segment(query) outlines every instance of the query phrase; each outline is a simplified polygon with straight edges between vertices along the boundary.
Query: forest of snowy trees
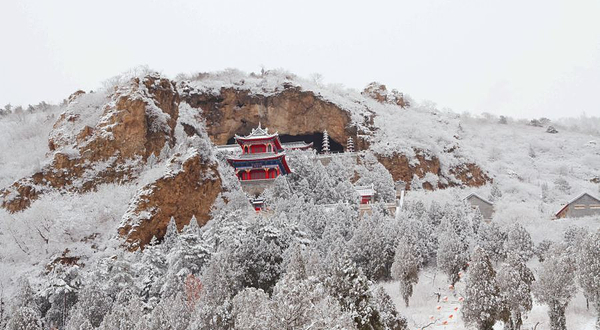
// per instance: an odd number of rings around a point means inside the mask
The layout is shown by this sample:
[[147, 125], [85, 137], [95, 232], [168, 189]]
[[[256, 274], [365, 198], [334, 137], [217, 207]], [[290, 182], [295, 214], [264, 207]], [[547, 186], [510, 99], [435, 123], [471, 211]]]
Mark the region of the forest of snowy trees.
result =
[[[234, 179], [226, 183], [231, 187], [214, 207], [211, 222], [200, 228], [194, 218], [179, 232], [173, 220], [161, 242], [155, 239], [143, 251], [118, 253], [85, 266], [56, 264], [46, 267], [43, 282], [33, 285], [25, 279], [20, 281], [18, 295], [1, 306], [0, 319], [7, 329], [313, 329], [413, 329], [404, 315], [400, 315], [391, 297], [379, 284], [393, 280], [398, 284], [405, 305], [410, 305], [414, 287], [428, 269], [446, 274], [448, 286], [464, 280], [465, 286], [462, 314], [464, 321], [477, 329], [486, 330], [501, 322], [506, 329], [519, 329], [535, 301], [549, 306], [547, 329], [565, 329], [565, 308], [580, 289], [593, 307], [600, 313], [600, 232], [591, 233], [578, 227], [569, 228], [562, 242], [544, 241], [535, 245], [526, 229], [518, 224], [506, 228], [483, 220], [480, 213], [461, 201], [442, 205], [434, 202], [427, 207], [420, 201], [408, 203], [398, 217], [389, 214], [383, 202], [395, 198], [390, 174], [369, 153], [358, 165], [343, 157], [336, 157], [326, 166], [314, 161], [306, 153], [298, 152], [289, 158], [296, 171], [286, 178], [280, 177], [263, 195], [269, 202], [269, 212], [255, 213]], [[360, 176], [358, 184], [374, 184], [381, 200], [374, 204], [372, 214], [359, 217], [356, 204], [346, 202], [357, 199], [350, 180], [355, 170]], [[532, 259], [539, 260], [539, 269], [529, 269]]]

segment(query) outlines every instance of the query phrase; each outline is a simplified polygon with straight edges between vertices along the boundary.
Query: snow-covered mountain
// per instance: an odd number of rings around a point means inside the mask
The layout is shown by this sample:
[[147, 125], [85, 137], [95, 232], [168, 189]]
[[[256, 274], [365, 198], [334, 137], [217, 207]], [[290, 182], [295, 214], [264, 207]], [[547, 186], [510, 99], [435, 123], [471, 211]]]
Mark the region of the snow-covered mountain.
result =
[[[196, 277], [220, 251], [222, 237], [244, 237], [243, 233], [289, 242], [279, 246], [281, 254], [295, 242], [317, 245], [358, 239], [361, 226], [354, 215], [348, 217], [355, 234], [333, 233], [323, 221], [335, 221], [317, 210], [319, 204], [340, 202], [351, 193], [349, 179], [379, 184], [403, 181], [408, 185], [407, 204], [423, 203], [426, 210], [436, 204], [456, 204], [472, 191], [494, 201], [495, 213], [492, 221], [506, 229], [518, 222], [530, 232], [535, 244], [545, 239], [559, 241], [571, 223], [595, 230], [600, 227], [600, 218], [551, 220], [554, 213], [566, 202], [583, 191], [600, 196], [600, 118], [586, 117], [537, 122], [486, 115], [477, 116], [438, 109], [432, 102], [417, 103], [404, 94], [373, 82], [363, 92], [309, 80], [281, 71], [246, 74], [235, 70], [179, 76], [173, 80], [143, 68], [106, 81], [103, 88], [92, 92], [77, 91], [60, 105], [45, 105], [0, 116], [0, 266], [0, 287], [8, 308], [18, 293], [18, 278], [27, 278], [33, 287], [42, 290], [59, 287], [70, 292], [80, 291], [93, 272], [112, 272], [118, 265], [102, 268], [104, 264], [136, 257], [130, 252], [169, 235], [169, 222], [186, 233], [191, 219], [207, 243], [185, 243], [196, 255], [207, 254], [197, 269], [175, 266], [176, 260], [161, 260], [166, 269], [188, 269], [188, 273], [165, 275], [170, 281], [192, 274]], [[289, 187], [278, 184], [265, 193], [277, 202], [272, 226], [249, 208], [232, 171], [215, 152], [215, 145], [226, 144], [236, 134], [246, 134], [260, 123], [284, 137], [319, 140], [326, 129], [333, 143], [343, 150], [350, 136], [366, 155], [362, 164], [350, 164], [340, 159], [327, 166], [315, 165], [300, 155], [290, 162], [298, 173]], [[80, 283], [65, 283], [64, 271], [76, 264]], [[320, 251], [330, 258], [341, 252], [325, 244]], [[150, 279], [138, 277], [141, 269], [127, 271], [135, 282]], [[317, 296], [318, 303], [336, 310], [327, 297]], [[333, 313], [322, 317], [345, 323], [344, 316]], [[55, 308], [52, 294], [37, 293]], [[318, 290], [319, 281], [300, 284]], [[164, 258], [183, 257], [168, 249]], [[264, 225], [255, 234], [252, 220]], [[156, 304], [145, 300], [146, 308], [154, 310]], [[284, 299], [276, 295], [284, 287], [276, 287], [273, 299]], [[377, 279], [378, 273], [367, 273], [368, 279]], [[352, 211], [340, 206], [339, 214]], [[143, 291], [143, 283], [134, 283], [136, 288]], [[182, 241], [173, 244], [184, 250]], [[393, 225], [394, 218], [382, 221]], [[60, 278], [62, 283], [47, 284]], [[0, 325], [7, 316], [0, 314]], [[550, 134], [549, 125], [558, 132]]]

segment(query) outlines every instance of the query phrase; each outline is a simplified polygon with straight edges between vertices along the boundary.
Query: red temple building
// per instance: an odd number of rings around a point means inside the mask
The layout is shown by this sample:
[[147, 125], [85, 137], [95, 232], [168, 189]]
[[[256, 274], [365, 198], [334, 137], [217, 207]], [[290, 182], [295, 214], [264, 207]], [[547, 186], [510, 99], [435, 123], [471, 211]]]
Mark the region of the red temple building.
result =
[[295, 142], [284, 144], [281, 143], [278, 133], [269, 134], [267, 128], [263, 129], [259, 123], [258, 127], [252, 130], [250, 134], [246, 136], [235, 136], [236, 141], [242, 149], [242, 154], [237, 157], [228, 158], [228, 162], [234, 167], [237, 177], [243, 182], [259, 180], [267, 180], [274, 179], [280, 175], [285, 175], [291, 172], [286, 160], [285, 150], [296, 150], [294, 149], [306, 150], [311, 148], [313, 144], [307, 144], [304, 142]]

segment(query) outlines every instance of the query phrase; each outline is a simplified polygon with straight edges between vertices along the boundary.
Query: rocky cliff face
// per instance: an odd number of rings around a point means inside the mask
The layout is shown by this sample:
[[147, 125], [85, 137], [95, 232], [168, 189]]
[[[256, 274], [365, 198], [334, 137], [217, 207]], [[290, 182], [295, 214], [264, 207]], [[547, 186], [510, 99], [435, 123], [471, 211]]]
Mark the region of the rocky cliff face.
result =
[[155, 236], [160, 239], [164, 236], [168, 224], [171, 218], [175, 219], [179, 231], [195, 217], [201, 227], [209, 220], [209, 211], [213, 203], [221, 191], [221, 180], [216, 165], [208, 163], [196, 152], [191, 150], [191, 154], [184, 157], [176, 154], [171, 160], [171, 167], [178, 168], [168, 172], [162, 177], [152, 183], [145, 186], [139, 191], [137, 196], [130, 204], [129, 210], [123, 218], [123, 222], [119, 229], [119, 234], [126, 239], [129, 248], [134, 249], [145, 246]]
[[[362, 137], [376, 131], [378, 127], [373, 127], [372, 112], [366, 114], [363, 124], [371, 128], [370, 132], [358, 131], [351, 119], [350, 113], [336, 104], [324, 100], [313, 92], [303, 90], [297, 86], [283, 85], [284, 89], [277, 93], [271, 93], [267, 95], [255, 94], [244, 88], [221, 88], [218, 93], [202, 92], [184, 83], [180, 85], [180, 94], [183, 101], [189, 103], [192, 107], [202, 109], [202, 114], [206, 120], [208, 133], [215, 144], [224, 144], [236, 134], [241, 135], [247, 134], [260, 122], [263, 126], [287, 135], [302, 135], [319, 133], [326, 129], [331, 138], [345, 146], [349, 136], [353, 138], [357, 150], [369, 149], [369, 140]], [[410, 189], [410, 182], [415, 174], [418, 178], [422, 178], [428, 173], [435, 174], [441, 179], [435, 186], [427, 182], [423, 183], [424, 189], [435, 189], [458, 185], [479, 186], [490, 182], [490, 178], [475, 163], [451, 169], [445, 176], [442, 171], [440, 161], [437, 157], [425, 157], [422, 151], [417, 150], [415, 161], [404, 155], [378, 156], [379, 161], [391, 172], [394, 179], [407, 182]], [[377, 83], [370, 83], [361, 94], [382, 103], [391, 104], [404, 108], [410, 106], [409, 101], [397, 90], [388, 91], [385, 85]]]
[[[174, 147], [176, 126], [181, 123], [189, 139], [202, 139], [193, 125], [202, 119], [186, 118], [193, 123], [179, 122], [180, 98], [173, 81], [151, 74], [118, 84], [113, 90], [103, 93], [86, 94], [80, 91], [73, 94], [65, 111], [56, 122], [48, 142], [51, 159], [39, 172], [17, 181], [11, 186], [1, 191], [2, 207], [11, 212], [17, 212], [26, 208], [43, 193], [53, 190], [81, 193], [95, 189], [98, 185], [106, 183], [123, 183], [133, 181], [139, 177], [151, 155], [154, 160], [163, 151]], [[154, 234], [160, 239], [165, 231], [168, 220], [173, 216], [180, 223], [188, 223], [192, 216], [206, 223], [211, 204], [222, 189], [214, 160], [196, 155], [183, 161], [176, 154], [171, 160], [175, 165], [180, 162], [177, 175], [171, 170], [162, 177], [144, 188], [141, 199], [136, 199], [131, 202], [130, 212], [123, 217], [124, 226], [120, 231], [133, 246], [143, 246]], [[154, 216], [150, 221], [132, 224], [144, 211]]]
[[137, 167], [151, 154], [158, 154], [166, 144], [173, 145], [174, 141], [173, 136], [178, 114], [179, 96], [171, 81], [155, 75], [143, 79], [137, 78], [124, 86], [118, 86], [112, 94], [85, 95], [81, 90], [71, 96], [66, 111], [59, 117], [49, 138], [48, 145], [52, 159], [50, 163], [32, 176], [18, 181], [0, 193], [3, 198], [2, 206], [11, 212], [16, 212], [28, 207], [41, 194], [50, 189], [78, 192], [84, 192], [95, 188], [98, 184], [129, 181], [137, 176]]
[[356, 138], [359, 133], [356, 127], [352, 125], [349, 113], [332, 103], [323, 100], [310, 91], [304, 91], [297, 87], [289, 86], [279, 93], [272, 95], [253, 95], [248, 90], [229, 88], [222, 88], [219, 94], [205, 93], [200, 92], [189, 86], [184, 86], [181, 93], [182, 99], [195, 108], [201, 108], [207, 124], [208, 135], [215, 144], [224, 144], [236, 134], [240, 135], [249, 134], [252, 128], [257, 127], [259, 122], [272, 131], [277, 131], [281, 134], [294, 135], [308, 135], [328, 131], [330, 138], [345, 146], [348, 137], [352, 136], [358, 148], [364, 149], [368, 147], [367, 143], [362, 139]]

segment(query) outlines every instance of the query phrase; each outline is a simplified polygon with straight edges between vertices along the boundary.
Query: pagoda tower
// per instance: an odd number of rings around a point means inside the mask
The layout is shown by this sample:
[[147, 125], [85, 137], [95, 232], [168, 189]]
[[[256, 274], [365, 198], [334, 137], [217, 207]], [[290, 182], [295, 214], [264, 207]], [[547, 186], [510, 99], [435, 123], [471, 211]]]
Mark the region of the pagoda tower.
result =
[[274, 179], [280, 175], [285, 175], [291, 172], [286, 161], [285, 149], [280, 140], [278, 133], [269, 134], [267, 128], [263, 129], [259, 123], [258, 127], [253, 129], [249, 135], [245, 136], [241, 136], [235, 135], [235, 140], [242, 150], [242, 154], [236, 157], [232, 157], [227, 159], [230, 165], [235, 168], [236, 176], [243, 182], [259, 180], [270, 180]]

